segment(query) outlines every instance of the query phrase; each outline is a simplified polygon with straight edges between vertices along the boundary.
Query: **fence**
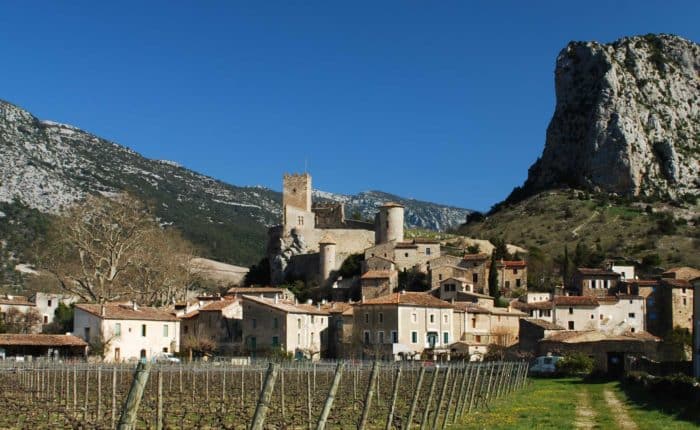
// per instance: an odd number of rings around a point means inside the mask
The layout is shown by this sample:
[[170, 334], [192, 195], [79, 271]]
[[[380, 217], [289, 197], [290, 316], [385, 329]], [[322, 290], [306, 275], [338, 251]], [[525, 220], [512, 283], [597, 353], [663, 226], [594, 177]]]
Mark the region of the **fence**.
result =
[[[464, 415], [523, 386], [527, 375], [527, 362], [462, 363], [425, 367], [421, 363], [353, 362], [330, 363], [253, 363], [247, 367], [222, 363], [189, 365], [155, 365], [142, 378], [143, 397], [133, 409], [136, 428], [213, 428], [258, 430], [264, 428], [309, 429], [444, 429]], [[125, 401], [134, 380], [134, 365], [113, 365], [42, 363], [0, 363], [0, 406], [4, 412], [0, 417], [0, 428], [117, 428], [123, 409], [129, 401]], [[127, 424], [119, 428], [132, 428]]]

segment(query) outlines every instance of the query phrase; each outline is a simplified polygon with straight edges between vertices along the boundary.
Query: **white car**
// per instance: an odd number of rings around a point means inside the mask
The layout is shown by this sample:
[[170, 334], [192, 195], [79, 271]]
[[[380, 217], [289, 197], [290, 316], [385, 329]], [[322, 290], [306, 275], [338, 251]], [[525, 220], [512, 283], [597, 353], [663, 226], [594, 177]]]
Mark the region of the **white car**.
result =
[[156, 363], [170, 363], [179, 364], [181, 360], [177, 357], [176, 357], [171, 353], [167, 352], [164, 352], [157, 355], [152, 359]]
[[559, 356], [555, 356], [550, 355], [544, 356], [536, 357], [532, 365], [530, 366], [529, 371], [536, 374], [550, 374], [556, 372], [556, 363], [564, 357]]

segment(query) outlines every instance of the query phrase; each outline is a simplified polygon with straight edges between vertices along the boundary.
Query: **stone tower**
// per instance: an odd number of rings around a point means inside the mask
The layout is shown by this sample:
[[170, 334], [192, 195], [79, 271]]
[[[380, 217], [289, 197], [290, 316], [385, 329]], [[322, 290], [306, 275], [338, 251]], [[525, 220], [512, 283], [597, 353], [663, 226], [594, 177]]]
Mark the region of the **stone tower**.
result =
[[393, 241], [402, 242], [404, 239], [404, 206], [398, 203], [393, 202], [389, 202], [380, 207], [377, 217], [377, 223], [375, 235], [376, 243], [378, 244], [387, 243]]
[[311, 176], [307, 173], [302, 174], [285, 174], [283, 178], [283, 200], [282, 204], [283, 212], [283, 223], [286, 227], [292, 220], [287, 220], [288, 212], [288, 208], [298, 211], [307, 212], [312, 212], [312, 183]]
[[336, 243], [332, 236], [326, 233], [319, 242], [320, 273], [319, 273], [322, 283], [328, 280], [333, 270], [335, 270], [336, 258]]

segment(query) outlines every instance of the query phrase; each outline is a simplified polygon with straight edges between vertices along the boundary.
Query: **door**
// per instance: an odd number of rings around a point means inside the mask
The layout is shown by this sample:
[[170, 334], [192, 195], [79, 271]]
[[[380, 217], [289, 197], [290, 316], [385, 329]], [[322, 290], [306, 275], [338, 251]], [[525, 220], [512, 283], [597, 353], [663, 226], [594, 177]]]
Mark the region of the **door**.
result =
[[608, 374], [613, 377], [618, 377], [623, 375], [625, 370], [624, 357], [624, 353], [616, 352], [607, 352], [607, 362]]
[[428, 332], [427, 335], [427, 339], [429, 347], [430, 348], [435, 348], [435, 347], [438, 342], [438, 333], [434, 332]]

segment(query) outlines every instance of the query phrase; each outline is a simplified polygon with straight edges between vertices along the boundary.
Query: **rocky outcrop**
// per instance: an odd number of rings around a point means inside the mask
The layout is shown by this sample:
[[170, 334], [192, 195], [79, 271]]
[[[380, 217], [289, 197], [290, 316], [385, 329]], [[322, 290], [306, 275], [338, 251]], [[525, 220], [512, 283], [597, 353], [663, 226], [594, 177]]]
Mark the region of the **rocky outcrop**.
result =
[[544, 153], [531, 168], [525, 186], [517, 192], [522, 196], [550, 188], [570, 186], [631, 196], [653, 196], [672, 199], [688, 194], [697, 194], [700, 187], [700, 45], [673, 35], [647, 35], [621, 39], [609, 45], [592, 42], [571, 42], [558, 56], [555, 69], [556, 109], [548, 128]]

